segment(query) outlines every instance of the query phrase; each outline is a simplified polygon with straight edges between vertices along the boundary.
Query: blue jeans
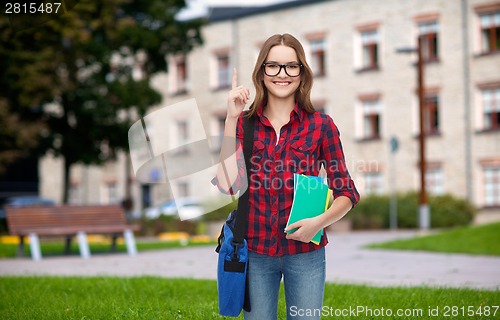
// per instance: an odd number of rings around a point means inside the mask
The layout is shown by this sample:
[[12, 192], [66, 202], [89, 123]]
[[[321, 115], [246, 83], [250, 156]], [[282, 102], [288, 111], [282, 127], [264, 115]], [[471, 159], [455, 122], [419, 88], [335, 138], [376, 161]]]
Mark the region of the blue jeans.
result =
[[285, 294], [288, 320], [320, 319], [325, 283], [325, 249], [323, 248], [311, 252], [275, 257], [249, 252], [249, 264], [248, 269], [249, 291], [251, 307], [251, 312], [244, 312], [244, 320], [270, 320], [277, 319], [279, 290], [282, 277], [284, 281]]

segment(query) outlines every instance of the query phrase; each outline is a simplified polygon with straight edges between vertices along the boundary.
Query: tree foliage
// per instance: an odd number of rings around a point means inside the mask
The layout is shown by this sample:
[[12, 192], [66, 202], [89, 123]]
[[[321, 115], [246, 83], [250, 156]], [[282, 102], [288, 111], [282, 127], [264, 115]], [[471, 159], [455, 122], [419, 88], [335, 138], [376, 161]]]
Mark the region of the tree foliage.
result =
[[[128, 148], [127, 131], [131, 124], [131, 115], [144, 115], [148, 107], [161, 102], [161, 95], [151, 87], [150, 79], [156, 74], [167, 70], [166, 55], [173, 53], [184, 53], [201, 43], [200, 27], [203, 21], [176, 21], [175, 16], [185, 5], [184, 0], [154, 0], [150, 1], [128, 0], [108, 0], [104, 1], [82, 0], [70, 10], [38, 26], [23, 30], [12, 28], [12, 18], [0, 17], [0, 109], [0, 169], [27, 150], [41, 154], [50, 152], [65, 159], [65, 191], [67, 188], [70, 168], [75, 163], [93, 164], [112, 159], [117, 151]], [[68, 198], [65, 192], [64, 201]]]

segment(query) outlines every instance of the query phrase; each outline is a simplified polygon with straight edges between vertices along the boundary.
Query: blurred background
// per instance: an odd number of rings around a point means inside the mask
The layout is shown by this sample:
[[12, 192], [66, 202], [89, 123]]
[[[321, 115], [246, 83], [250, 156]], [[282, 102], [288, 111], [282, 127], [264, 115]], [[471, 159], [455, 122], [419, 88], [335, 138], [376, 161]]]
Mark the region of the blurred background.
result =
[[[242, 1], [184, 1], [170, 0], [136, 1], [109, 0], [104, 2], [88, 1], [64, 1], [59, 13], [25, 14], [22, 6], [0, 16], [0, 200], [2, 204], [25, 199], [30, 204], [122, 204], [130, 220], [143, 220], [145, 236], [175, 230], [206, 234], [208, 221], [224, 219], [228, 206], [194, 221], [179, 221], [174, 215], [180, 206], [203, 210], [192, 195], [215, 196], [216, 190], [202, 190], [187, 177], [171, 183], [157, 183], [159, 168], [151, 168], [150, 181], [145, 183], [135, 179], [130, 163], [127, 133], [131, 125], [147, 115], [152, 115], [147, 131], [164, 138], [167, 144], [181, 145], [204, 130], [216, 160], [224, 127], [226, 100], [233, 67], [238, 69], [239, 83], [253, 90], [251, 75], [260, 47], [270, 35], [289, 32], [301, 41], [315, 76], [312, 99], [317, 110], [331, 115], [339, 128], [349, 170], [362, 196], [362, 201], [349, 216], [344, 227], [350, 229], [437, 227], [483, 223], [500, 220], [500, 2], [491, 0], [376, 0]], [[154, 111], [192, 98], [196, 100], [204, 127], [192, 124], [193, 114], [180, 112], [167, 119], [154, 116]], [[430, 207], [429, 222], [421, 224], [422, 191], [428, 196], [424, 204]], [[183, 201], [173, 202], [173, 194], [180, 195]], [[419, 69], [424, 76], [418, 81]]]

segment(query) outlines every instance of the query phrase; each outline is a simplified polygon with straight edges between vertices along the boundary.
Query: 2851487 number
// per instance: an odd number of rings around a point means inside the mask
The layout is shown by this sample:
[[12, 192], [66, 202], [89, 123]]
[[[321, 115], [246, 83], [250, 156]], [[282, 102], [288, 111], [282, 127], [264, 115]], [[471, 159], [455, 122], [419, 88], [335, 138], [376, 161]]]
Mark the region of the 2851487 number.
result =
[[61, 6], [61, 3], [52, 3], [49, 2], [45, 3], [40, 3], [42, 4], [34, 3], [5, 3], [5, 14], [34, 14], [38, 13], [38, 14], [42, 13], [51, 14], [53, 13], [57, 14]]

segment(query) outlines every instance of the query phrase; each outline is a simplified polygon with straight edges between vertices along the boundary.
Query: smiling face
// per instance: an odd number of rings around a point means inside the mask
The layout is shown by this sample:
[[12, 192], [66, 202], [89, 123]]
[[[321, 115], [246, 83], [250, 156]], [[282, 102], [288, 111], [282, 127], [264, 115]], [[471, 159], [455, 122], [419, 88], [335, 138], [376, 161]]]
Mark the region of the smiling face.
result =
[[[264, 73], [263, 78], [264, 84], [268, 91], [269, 99], [271, 100], [275, 98], [282, 99], [291, 99], [294, 104], [294, 95], [300, 84], [301, 76], [291, 77], [286, 73], [284, 68], [281, 68], [280, 72], [274, 76], [269, 76]], [[268, 54], [265, 62], [268, 63], [272, 62], [278, 65], [297, 65], [299, 62], [296, 52], [293, 48], [283, 45], [278, 45], [271, 48]]]
[[[297, 103], [299, 107], [310, 113], [315, 111], [310, 99], [310, 95], [313, 83], [313, 76], [312, 71], [307, 63], [304, 50], [300, 42], [292, 35], [286, 33], [284, 34], [276, 34], [268, 38], [263, 44], [256, 61], [252, 75], [252, 80], [255, 87], [255, 98], [249, 108], [250, 116], [254, 116], [266, 102], [269, 103], [284, 96], [290, 99], [286, 101], [276, 101], [280, 103]], [[277, 65], [284, 65], [292, 62], [298, 63], [302, 66], [299, 68], [300, 76], [294, 77], [287, 76], [284, 69], [276, 66]], [[271, 76], [266, 76], [263, 64], [275, 60], [276, 65], [268, 71]], [[288, 71], [292, 76], [298, 72], [292, 69]], [[277, 70], [281, 72], [276, 74]]]

